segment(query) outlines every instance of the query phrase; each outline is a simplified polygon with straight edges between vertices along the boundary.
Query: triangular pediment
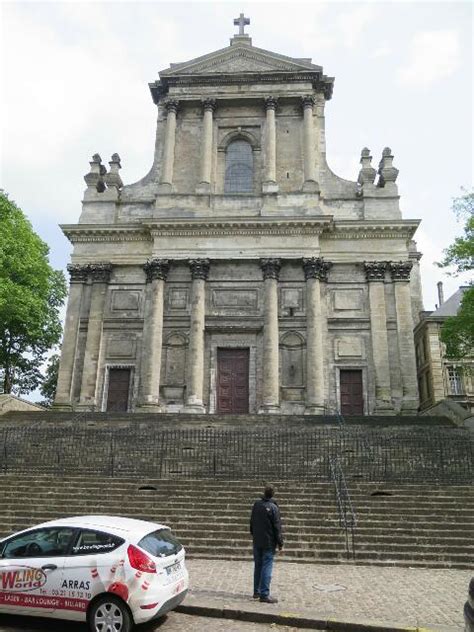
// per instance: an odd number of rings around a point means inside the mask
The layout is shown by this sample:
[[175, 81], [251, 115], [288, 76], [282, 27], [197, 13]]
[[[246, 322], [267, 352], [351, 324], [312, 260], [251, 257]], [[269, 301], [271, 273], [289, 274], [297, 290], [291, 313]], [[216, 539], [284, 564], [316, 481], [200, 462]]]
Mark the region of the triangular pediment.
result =
[[246, 44], [237, 44], [181, 64], [174, 64], [168, 69], [160, 73], [160, 77], [167, 77], [189, 75], [231, 74], [248, 73], [298, 72], [305, 71], [321, 72], [322, 68], [311, 63], [310, 60], [291, 58]]

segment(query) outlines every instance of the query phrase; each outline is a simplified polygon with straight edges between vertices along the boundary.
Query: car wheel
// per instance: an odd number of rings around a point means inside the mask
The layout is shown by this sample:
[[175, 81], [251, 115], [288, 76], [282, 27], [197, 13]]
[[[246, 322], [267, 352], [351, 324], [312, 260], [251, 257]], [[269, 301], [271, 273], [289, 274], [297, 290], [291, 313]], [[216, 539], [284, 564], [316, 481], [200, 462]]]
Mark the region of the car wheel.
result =
[[133, 625], [132, 618], [129, 609], [123, 601], [112, 595], [103, 595], [96, 600], [92, 605], [88, 616], [89, 628], [90, 632], [131, 632]]

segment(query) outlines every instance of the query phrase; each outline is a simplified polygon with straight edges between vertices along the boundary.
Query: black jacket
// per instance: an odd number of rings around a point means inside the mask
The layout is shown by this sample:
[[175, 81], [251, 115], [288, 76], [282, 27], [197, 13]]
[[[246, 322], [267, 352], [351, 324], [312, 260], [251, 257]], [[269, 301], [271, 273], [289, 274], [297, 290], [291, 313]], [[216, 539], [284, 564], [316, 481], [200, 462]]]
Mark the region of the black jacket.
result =
[[278, 546], [283, 547], [283, 541], [280, 513], [277, 503], [272, 499], [261, 498], [254, 503], [251, 514], [250, 523], [250, 532], [252, 535], [254, 545], [266, 549], [274, 549]]

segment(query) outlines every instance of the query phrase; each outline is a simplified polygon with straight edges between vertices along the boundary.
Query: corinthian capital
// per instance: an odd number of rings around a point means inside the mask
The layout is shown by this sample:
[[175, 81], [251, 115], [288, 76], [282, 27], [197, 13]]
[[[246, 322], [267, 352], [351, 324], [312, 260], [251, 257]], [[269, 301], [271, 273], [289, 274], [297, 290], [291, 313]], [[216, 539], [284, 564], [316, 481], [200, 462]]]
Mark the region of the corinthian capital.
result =
[[217, 102], [215, 98], [206, 98], [202, 100], [203, 109], [204, 113], [205, 111], [209, 111], [213, 112], [215, 111], [217, 106]]
[[274, 279], [278, 280], [281, 267], [281, 263], [280, 259], [272, 258], [266, 258], [260, 260], [260, 266], [262, 270], [264, 280], [269, 279]]
[[409, 261], [389, 262], [389, 267], [391, 275], [392, 281], [409, 281], [410, 277], [410, 273], [413, 266], [413, 262], [408, 260]]
[[268, 96], [264, 99], [265, 109], [266, 110], [270, 110], [268, 109], [276, 110], [278, 105], [278, 100], [276, 97], [272, 96]]
[[379, 261], [369, 262], [365, 261], [363, 265], [367, 281], [384, 281], [385, 277], [385, 274], [388, 264], [386, 261]]
[[70, 276], [70, 283], [84, 283], [87, 281], [89, 274], [89, 265], [69, 264], [67, 266], [67, 270]]
[[312, 95], [306, 95], [301, 98], [301, 101], [303, 109], [310, 108], [312, 109], [315, 103], [315, 97]]
[[165, 259], [153, 259], [148, 261], [144, 264], [143, 269], [145, 270], [147, 283], [149, 283], [156, 279], [166, 281], [169, 270], [169, 261]]
[[102, 283], [109, 283], [112, 270], [112, 265], [109, 263], [103, 262], [105, 263], [96, 263], [88, 265], [93, 282]]
[[328, 281], [328, 273], [333, 264], [332, 262], [326, 261], [322, 258], [311, 257], [313, 258], [303, 258], [303, 267], [306, 280], [311, 279], [318, 279], [321, 281]]
[[175, 99], [168, 99], [164, 104], [167, 113], [173, 112], [176, 114], [178, 110], [179, 106], [179, 101]]
[[193, 259], [188, 261], [191, 272], [192, 279], [194, 280], [196, 279], [207, 280], [209, 272], [210, 264], [209, 259]]

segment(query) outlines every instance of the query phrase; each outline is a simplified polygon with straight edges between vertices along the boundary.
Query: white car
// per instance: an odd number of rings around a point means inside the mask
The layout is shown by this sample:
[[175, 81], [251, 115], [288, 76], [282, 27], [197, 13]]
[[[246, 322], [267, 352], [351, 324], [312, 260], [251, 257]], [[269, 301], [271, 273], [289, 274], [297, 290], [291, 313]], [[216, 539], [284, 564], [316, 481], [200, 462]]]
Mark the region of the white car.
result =
[[133, 626], [161, 616], [181, 603], [188, 590], [189, 578], [185, 563], [185, 550], [167, 526], [139, 520], [110, 516], [81, 516], [47, 522], [0, 540], [0, 612], [81, 621], [87, 621], [91, 632], [129, 632]]

